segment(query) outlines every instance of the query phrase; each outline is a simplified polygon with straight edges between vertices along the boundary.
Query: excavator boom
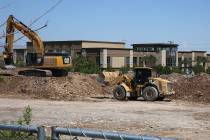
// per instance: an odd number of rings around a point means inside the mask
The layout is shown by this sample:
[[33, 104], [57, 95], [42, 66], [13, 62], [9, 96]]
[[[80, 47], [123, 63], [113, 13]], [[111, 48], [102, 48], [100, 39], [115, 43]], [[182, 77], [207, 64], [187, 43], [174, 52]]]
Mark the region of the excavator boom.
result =
[[39, 58], [43, 58], [44, 54], [44, 50], [43, 43], [40, 37], [32, 30], [27, 26], [18, 20], [12, 15], [10, 15], [7, 20], [6, 35], [6, 44], [4, 54], [5, 58], [5, 62], [7, 65], [12, 64], [13, 64], [13, 57], [12, 59], [13, 53], [13, 45], [15, 30], [16, 28], [19, 31], [30, 40], [32, 41], [34, 48]]
[[[27, 65], [29, 65], [34, 68], [36, 69], [49, 70], [51, 71], [53, 76], [57, 76], [58, 77], [63, 76], [67, 76], [68, 72], [67, 73], [66, 68], [71, 67], [71, 60], [69, 54], [65, 53], [45, 53], [43, 43], [41, 39], [36, 32], [35, 32], [27, 26], [17, 19], [14, 16], [10, 15], [7, 20], [6, 35], [6, 42], [5, 51], [3, 52], [5, 64], [9, 65], [13, 64], [13, 47], [15, 31], [16, 30], [20, 31], [20, 32], [32, 42], [35, 51], [34, 55], [35, 59], [31, 59], [31, 63]], [[20, 72], [21, 75], [30, 75], [32, 72], [33, 74], [32, 76], [36, 75], [37, 70], [30, 70], [26, 71]], [[40, 72], [39, 75], [44, 75], [43, 72]]]

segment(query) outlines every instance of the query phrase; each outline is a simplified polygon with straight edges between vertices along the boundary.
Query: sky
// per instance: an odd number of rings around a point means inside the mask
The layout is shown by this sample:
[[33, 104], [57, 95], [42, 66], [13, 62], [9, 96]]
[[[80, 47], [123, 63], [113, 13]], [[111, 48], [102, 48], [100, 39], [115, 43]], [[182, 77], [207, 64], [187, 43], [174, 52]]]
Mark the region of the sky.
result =
[[[47, 23], [48, 26], [38, 31], [39, 36], [45, 41], [62, 40], [86, 40], [109, 41], [121, 41], [126, 42], [126, 47], [131, 47], [131, 44], [136, 43], [166, 43], [169, 41], [179, 44], [179, 50], [207, 50], [210, 54], [210, 0], [63, 0], [61, 3], [46, 15], [32, 25], [31, 29], [36, 29]], [[0, 25], [5, 22], [10, 14], [14, 15], [18, 19], [27, 25], [28, 25], [54, 5], [59, 0], [0, 0]], [[16, 45], [24, 45], [28, 38], [24, 38], [17, 42]], [[0, 28], [0, 37], [5, 31], [5, 25]], [[4, 38], [0, 40], [0, 44], [4, 44], [5, 40]], [[22, 34], [15, 34], [16, 38], [20, 37]]]

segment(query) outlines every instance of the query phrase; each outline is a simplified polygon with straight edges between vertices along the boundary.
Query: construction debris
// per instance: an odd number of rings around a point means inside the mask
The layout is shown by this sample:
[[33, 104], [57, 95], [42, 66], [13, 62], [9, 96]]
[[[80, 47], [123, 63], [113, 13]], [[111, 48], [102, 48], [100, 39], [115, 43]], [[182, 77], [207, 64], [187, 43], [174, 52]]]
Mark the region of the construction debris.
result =
[[177, 74], [173, 74], [162, 76], [174, 82], [174, 89], [176, 93], [176, 94], [170, 97], [172, 99], [176, 99], [185, 101], [196, 102], [210, 103], [210, 76], [207, 74], [203, 73], [203, 74], [192, 76], [188, 76]]
[[76, 73], [73, 73], [69, 75], [71, 76], [65, 77], [61, 77], [57, 78], [53, 77], [36, 77], [14, 76], [2, 76], [3, 80], [3, 81], [0, 82], [1, 96], [5, 96], [6, 97], [11, 96], [35, 98], [42, 99], [63, 100], [84, 100], [85, 98], [94, 97], [99, 95], [103, 96], [103, 92], [101, 84], [97, 83], [96, 78], [95, 76]]
[[[112, 97], [112, 92], [115, 85], [111, 84], [107, 85], [102, 75], [92, 74], [71, 73], [66, 77], [32, 77], [18, 76], [16, 71], [9, 71], [8, 69], [6, 74], [4, 70], [0, 70], [0, 90], [1, 88], [0, 95], [1, 97], [30, 98], [46, 99], [55, 100], [63, 100], [67, 101], [74, 100], [86, 100], [92, 97]], [[194, 76], [187, 76], [179, 74], [172, 74], [168, 75], [162, 75], [161, 77], [169, 80], [174, 83], [174, 89], [176, 94], [170, 97], [170, 99], [174, 100], [180, 100], [194, 102], [201, 102], [205, 103], [210, 102], [210, 85], [209, 87], [210, 80], [210, 76], [207, 74], [202, 74]]]

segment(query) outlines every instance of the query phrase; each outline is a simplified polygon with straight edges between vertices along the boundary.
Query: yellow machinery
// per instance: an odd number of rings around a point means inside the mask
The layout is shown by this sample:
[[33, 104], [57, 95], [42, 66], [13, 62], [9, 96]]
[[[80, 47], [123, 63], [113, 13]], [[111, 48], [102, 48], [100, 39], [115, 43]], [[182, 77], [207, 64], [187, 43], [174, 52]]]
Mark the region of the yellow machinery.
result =
[[[49, 70], [52, 72], [52, 76], [60, 77], [63, 76], [67, 76], [68, 74], [66, 68], [71, 67], [71, 60], [70, 56], [66, 53], [45, 53], [43, 43], [40, 37], [34, 31], [11, 15], [8, 18], [7, 22], [6, 33], [6, 42], [5, 51], [3, 52], [5, 65], [12, 65], [13, 63], [13, 45], [15, 29], [19, 31], [30, 40], [32, 41], [35, 52], [32, 61], [29, 65], [30, 66], [36, 69], [30, 70], [20, 71], [19, 74], [24, 75], [40, 76], [44, 76], [46, 75], [45, 71], [40, 71], [43, 70]], [[41, 69], [42, 70], [37, 70], [37, 69]]]
[[[172, 84], [170, 81], [160, 78], [152, 78], [152, 70], [151, 68], [143, 67], [136, 67], [138, 68], [134, 68], [134, 74], [133, 78], [130, 77], [126, 75], [119, 75], [116, 79], [118, 85], [114, 88], [113, 92], [114, 98], [116, 98], [118, 100], [124, 100], [128, 99], [133, 100], [137, 100], [138, 97], [143, 97], [144, 99], [145, 100], [150, 101], [161, 100], [165, 98], [163, 97], [174, 94], [176, 93], [173, 91]], [[105, 76], [108, 80], [109, 78], [106, 77], [106, 74]]]

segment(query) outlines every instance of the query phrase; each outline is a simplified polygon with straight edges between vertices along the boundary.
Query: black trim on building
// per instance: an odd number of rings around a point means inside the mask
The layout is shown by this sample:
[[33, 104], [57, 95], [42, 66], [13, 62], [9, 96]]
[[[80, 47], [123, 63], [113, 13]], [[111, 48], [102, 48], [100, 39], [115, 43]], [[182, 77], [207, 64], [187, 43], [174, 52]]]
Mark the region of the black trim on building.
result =
[[[126, 44], [123, 42], [116, 42], [102, 41], [96, 41], [82, 40], [73, 40], [71, 41], [43, 41], [43, 44], [46, 45], [55, 45], [53, 44], [60, 45], [64, 44], [67, 45], [65, 44], [73, 45], [71, 44], [78, 45], [79, 45], [83, 43], [83, 42], [86, 43], [84, 42], [89, 43], [101, 43], [116, 44]], [[32, 46], [32, 42], [27, 42], [27, 46]]]

